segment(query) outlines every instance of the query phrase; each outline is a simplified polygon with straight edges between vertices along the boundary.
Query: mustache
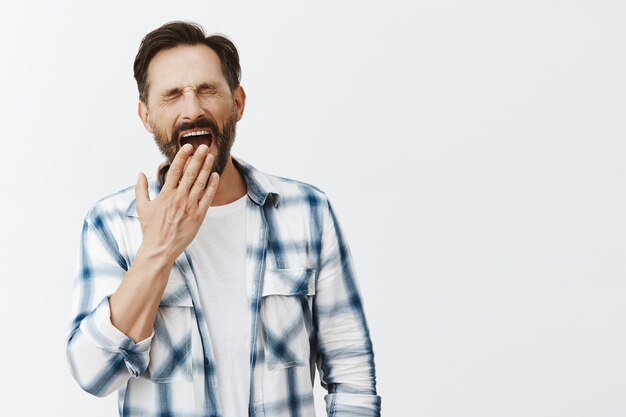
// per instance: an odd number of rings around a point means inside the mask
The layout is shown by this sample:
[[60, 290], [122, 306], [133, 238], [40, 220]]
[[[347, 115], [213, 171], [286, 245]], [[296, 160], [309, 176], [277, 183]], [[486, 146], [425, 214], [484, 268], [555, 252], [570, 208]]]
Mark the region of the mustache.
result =
[[213, 134], [214, 138], [217, 138], [221, 132], [220, 132], [216, 122], [210, 118], [203, 118], [197, 120], [193, 122], [183, 122], [177, 125], [172, 133], [172, 141], [178, 142], [182, 131], [193, 129], [210, 129]]

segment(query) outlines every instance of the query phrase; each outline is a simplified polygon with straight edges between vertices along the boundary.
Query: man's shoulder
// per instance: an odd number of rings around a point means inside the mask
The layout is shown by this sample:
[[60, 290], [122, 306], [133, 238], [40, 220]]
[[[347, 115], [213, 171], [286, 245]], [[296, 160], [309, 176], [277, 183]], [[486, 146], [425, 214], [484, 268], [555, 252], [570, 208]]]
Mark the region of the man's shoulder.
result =
[[[105, 218], [123, 218], [129, 215], [132, 217], [133, 213], [136, 213], [135, 206], [135, 186], [132, 185], [104, 196], [95, 202], [88, 212], [86, 216], [87, 219], [95, 220]], [[149, 188], [152, 192], [154, 185], [154, 178], [148, 180], [149, 184]]]
[[325, 192], [316, 186], [303, 181], [264, 172], [254, 169], [254, 176], [268, 192], [278, 195], [280, 200], [280, 204], [290, 205], [294, 203], [300, 203], [309, 205], [323, 203], [327, 202], [327, 196]]
[[285, 195], [314, 195], [320, 197], [325, 197], [326, 193], [316, 186], [303, 181], [271, 174], [265, 174], [270, 180], [277, 190], [281, 192]]

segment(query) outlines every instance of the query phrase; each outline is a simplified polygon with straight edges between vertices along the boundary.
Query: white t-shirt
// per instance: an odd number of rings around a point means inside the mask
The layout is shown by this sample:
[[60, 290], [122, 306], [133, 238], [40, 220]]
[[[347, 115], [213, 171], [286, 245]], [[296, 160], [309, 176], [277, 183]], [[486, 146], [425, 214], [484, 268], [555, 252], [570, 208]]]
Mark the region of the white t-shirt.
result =
[[196, 237], [188, 247], [188, 251], [192, 259], [198, 283], [200, 300], [207, 322], [216, 364], [216, 374], [220, 401], [224, 417], [239, 417], [248, 415], [250, 376], [250, 336], [251, 318], [246, 286], [246, 214], [247, 194], [230, 204], [210, 207]]

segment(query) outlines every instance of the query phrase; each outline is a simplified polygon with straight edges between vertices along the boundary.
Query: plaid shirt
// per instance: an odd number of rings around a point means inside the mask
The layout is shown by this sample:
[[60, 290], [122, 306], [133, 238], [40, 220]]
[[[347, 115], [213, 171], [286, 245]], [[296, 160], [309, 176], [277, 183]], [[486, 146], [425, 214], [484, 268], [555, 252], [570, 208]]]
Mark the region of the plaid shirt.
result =
[[[247, 284], [251, 321], [249, 417], [314, 417], [313, 386], [316, 366], [319, 372], [322, 386], [329, 392], [325, 397], [328, 416], [380, 416], [380, 397], [376, 394], [374, 356], [349, 250], [329, 201], [323, 192], [310, 185], [261, 173], [243, 161], [232, 158], [247, 184]], [[99, 201], [89, 212], [84, 221], [73, 302], [73, 316], [66, 346], [69, 367], [74, 378], [85, 391], [102, 397], [118, 389], [119, 415], [125, 417], [153, 416], [218, 417], [223, 415], [218, 399], [212, 344], [220, 341], [210, 339], [199, 296], [194, 267], [186, 250], [175, 261], [156, 316], [152, 335], [137, 344], [112, 325], [110, 320], [109, 297], [116, 290], [133, 261], [142, 240], [142, 232], [135, 205], [134, 192], [132, 186]], [[163, 182], [160, 178], [148, 181], [151, 198], [157, 196]]]

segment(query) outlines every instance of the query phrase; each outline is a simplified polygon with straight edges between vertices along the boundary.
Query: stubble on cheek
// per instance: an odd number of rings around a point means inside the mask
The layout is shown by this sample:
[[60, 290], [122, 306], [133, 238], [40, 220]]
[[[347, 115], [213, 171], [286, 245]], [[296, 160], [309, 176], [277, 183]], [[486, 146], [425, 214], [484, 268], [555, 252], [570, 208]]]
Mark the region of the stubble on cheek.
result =
[[177, 141], [172, 140], [168, 137], [166, 133], [158, 129], [154, 129], [154, 139], [160, 151], [165, 157], [170, 165], [171, 165], [179, 149], [179, 145]]

